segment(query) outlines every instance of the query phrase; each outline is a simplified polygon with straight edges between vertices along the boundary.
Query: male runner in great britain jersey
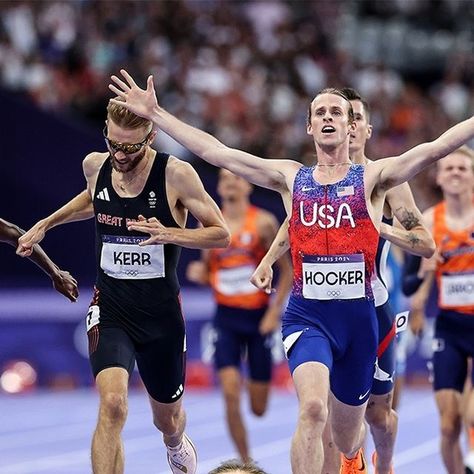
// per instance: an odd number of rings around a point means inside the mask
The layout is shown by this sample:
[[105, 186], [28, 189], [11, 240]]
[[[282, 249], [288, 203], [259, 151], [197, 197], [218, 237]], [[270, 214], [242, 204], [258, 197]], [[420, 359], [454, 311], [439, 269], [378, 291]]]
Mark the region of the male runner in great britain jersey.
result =
[[[434, 278], [438, 289], [438, 302], [439, 312], [436, 318], [433, 348], [434, 391], [440, 418], [441, 452], [446, 471], [453, 474], [464, 474], [464, 470], [460, 439], [462, 423], [462, 412], [461, 399], [468, 368], [468, 359], [474, 357], [474, 151], [465, 146], [455, 151], [438, 163], [437, 176], [437, 184], [442, 188], [444, 201], [424, 212], [426, 223], [432, 231], [437, 249], [435, 256], [430, 263], [434, 270], [425, 272], [424, 281], [414, 297], [412, 309], [420, 319], [424, 314], [424, 309]], [[469, 428], [474, 428], [474, 392], [471, 388], [466, 405], [465, 419]], [[470, 379], [474, 382], [474, 372]]]
[[[228, 429], [241, 459], [245, 462], [250, 460], [250, 450], [248, 445], [247, 434], [240, 407], [242, 387], [247, 386], [252, 413], [261, 417], [267, 409], [272, 369], [272, 348], [273, 332], [278, 328], [292, 281], [290, 263], [286, 254], [278, 262], [280, 276], [277, 291], [271, 301], [268, 294], [254, 287], [250, 282], [250, 277], [276, 235], [278, 222], [272, 214], [251, 204], [249, 197], [253, 187], [242, 178], [222, 168], [219, 172], [217, 191], [221, 199], [221, 210], [231, 233], [231, 244], [225, 249], [203, 250], [201, 260], [189, 263], [186, 276], [194, 283], [211, 285], [217, 305], [213, 323], [215, 333], [214, 360], [225, 402]], [[246, 359], [248, 371], [248, 383], [241, 375], [242, 359]]]
[[[171, 471], [176, 474], [195, 474], [197, 467], [197, 458], [194, 446], [184, 431], [185, 415], [182, 405], [185, 375], [185, 326], [181, 308], [176, 269], [181, 247], [200, 248], [225, 247], [229, 242], [228, 230], [218, 207], [205, 191], [196, 173], [190, 165], [164, 153], [157, 153], [151, 146], [156, 133], [152, 128], [152, 123], [131, 113], [119, 104], [109, 103], [104, 135], [109, 153], [91, 153], [84, 159], [83, 166], [88, 188], [49, 217], [39, 222], [20, 239], [17, 253], [28, 256], [33, 245], [41, 240], [47, 230], [59, 224], [94, 217], [96, 225], [97, 278], [95, 292], [86, 320], [91, 365], [100, 396], [99, 416], [92, 443], [92, 469], [95, 474], [119, 474], [124, 472], [124, 455], [121, 434], [127, 415], [127, 393], [129, 376], [136, 362], [151, 403], [154, 424], [162, 432]], [[189, 210], [203, 226], [198, 229], [184, 229]], [[143, 223], [154, 225], [153, 246], [144, 246], [148, 241]]]
[[[120, 96], [129, 110], [152, 121], [162, 130], [205, 161], [238, 174], [250, 182], [277, 191], [282, 195], [288, 214], [292, 211], [290, 230], [294, 271], [294, 284], [287, 311], [283, 319], [283, 334], [299, 402], [298, 426], [291, 447], [292, 471], [296, 474], [320, 474], [323, 462], [322, 433], [328, 416], [328, 399], [331, 385], [331, 416], [335, 443], [355, 470], [368, 471], [360, 449], [365, 435], [363, 420], [372, 382], [377, 350], [377, 324], [370, 281], [374, 268], [379, 229], [387, 191], [411, 178], [424, 168], [474, 137], [474, 117], [455, 126], [433, 142], [422, 144], [396, 158], [388, 158], [363, 165], [353, 165], [349, 158], [349, 137], [355, 129], [352, 106], [340, 91], [332, 89], [322, 90], [311, 103], [311, 120], [306, 132], [313, 137], [319, 165], [308, 168], [295, 161], [263, 159], [245, 152], [227, 147], [214, 137], [182, 122], [158, 105], [152, 76], [148, 77], [146, 90], [140, 89], [126, 71], [122, 70], [123, 80], [113, 75], [109, 88]], [[341, 237], [347, 245], [342, 246]]]
[[[389, 303], [387, 286], [384, 280], [390, 243], [387, 239], [379, 238], [371, 284], [375, 303], [378, 325], [378, 343], [376, 369], [367, 408], [366, 419], [370, 427], [376, 449], [372, 460], [376, 466], [376, 474], [390, 474], [398, 421], [396, 413], [392, 408], [395, 368], [395, 341], [396, 327], [395, 316]], [[430, 256], [434, 250], [434, 242], [427, 228], [423, 226], [421, 213], [416, 206], [408, 182], [387, 191], [381, 232], [405, 250], [419, 255]], [[356, 164], [366, 164], [370, 161], [365, 154], [365, 145], [372, 133], [369, 106], [353, 88], [343, 88], [342, 92], [350, 101], [354, 112], [355, 130], [351, 135], [349, 149], [351, 161]], [[268, 291], [271, 287], [272, 273], [271, 267], [274, 261], [290, 247], [288, 235], [288, 219], [282, 225], [274, 242], [252, 277], [252, 281], [257, 287]], [[340, 468], [339, 454], [334, 448], [330, 424], [324, 432], [324, 473], [334, 472]], [[394, 215], [405, 230], [391, 227]]]

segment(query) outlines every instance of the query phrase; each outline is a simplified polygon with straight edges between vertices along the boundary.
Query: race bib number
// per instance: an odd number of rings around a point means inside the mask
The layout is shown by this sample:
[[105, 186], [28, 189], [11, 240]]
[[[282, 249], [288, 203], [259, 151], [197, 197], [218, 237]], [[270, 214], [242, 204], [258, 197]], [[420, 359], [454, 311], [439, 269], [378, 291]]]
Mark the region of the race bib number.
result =
[[468, 306], [474, 306], [474, 274], [456, 274], [454, 275], [442, 275], [440, 280], [441, 304], [443, 306], [455, 307]]
[[303, 297], [309, 299], [327, 300], [336, 299], [353, 299], [365, 297], [365, 264], [363, 254], [355, 254], [351, 255], [304, 256], [302, 267], [303, 289]]
[[91, 305], [93, 306], [90, 306], [86, 317], [86, 331], [88, 332], [95, 326], [100, 323], [100, 310], [99, 306], [95, 305]]
[[217, 280], [216, 289], [222, 294], [228, 296], [243, 294], [250, 294], [258, 292], [258, 289], [249, 281], [256, 268], [252, 265], [246, 265], [232, 268], [220, 269], [217, 273]]
[[164, 253], [164, 248], [162, 244], [141, 247], [137, 244], [147, 239], [146, 237], [112, 236], [103, 235], [103, 239], [100, 263], [102, 270], [109, 276], [118, 279], [142, 279], [161, 278], [165, 276]]

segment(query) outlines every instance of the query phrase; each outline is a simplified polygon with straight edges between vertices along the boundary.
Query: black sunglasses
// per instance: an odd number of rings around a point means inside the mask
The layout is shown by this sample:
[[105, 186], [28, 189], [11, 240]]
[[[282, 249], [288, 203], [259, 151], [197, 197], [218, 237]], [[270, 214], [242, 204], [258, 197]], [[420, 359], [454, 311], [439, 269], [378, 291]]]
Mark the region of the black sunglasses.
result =
[[144, 140], [138, 143], [132, 144], [122, 143], [111, 140], [107, 137], [108, 131], [106, 124], [103, 130], [103, 134], [106, 144], [110, 149], [114, 153], [120, 151], [126, 154], [133, 154], [139, 152], [147, 143], [151, 135], [152, 131], [150, 131], [144, 139]]

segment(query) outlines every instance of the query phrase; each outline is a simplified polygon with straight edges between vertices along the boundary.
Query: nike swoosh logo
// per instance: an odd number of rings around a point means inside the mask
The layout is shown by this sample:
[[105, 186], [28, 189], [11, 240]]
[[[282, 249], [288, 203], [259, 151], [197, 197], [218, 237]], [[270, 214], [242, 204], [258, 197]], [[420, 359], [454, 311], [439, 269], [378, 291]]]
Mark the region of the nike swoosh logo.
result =
[[370, 387], [364, 394], [360, 395], [359, 396], [359, 400], [361, 400], [365, 398], [369, 393], [370, 391]]
[[302, 189], [303, 192], [306, 192], [314, 189], [316, 188], [312, 187], [303, 186]]

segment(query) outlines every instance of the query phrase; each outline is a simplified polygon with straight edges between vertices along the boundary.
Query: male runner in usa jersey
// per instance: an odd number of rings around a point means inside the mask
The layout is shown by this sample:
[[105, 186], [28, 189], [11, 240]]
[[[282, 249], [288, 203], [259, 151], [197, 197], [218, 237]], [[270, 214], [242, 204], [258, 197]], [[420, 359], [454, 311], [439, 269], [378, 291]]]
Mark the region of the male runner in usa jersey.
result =
[[[378, 343], [376, 369], [367, 408], [366, 419], [370, 427], [376, 449], [372, 460], [376, 466], [376, 474], [390, 473], [398, 423], [397, 414], [392, 408], [395, 368], [395, 316], [388, 300], [388, 293], [385, 277], [390, 241], [385, 239], [382, 235], [393, 241], [405, 250], [419, 255], [430, 256], [434, 250], [434, 242], [428, 230], [422, 223], [422, 216], [415, 204], [409, 185], [405, 183], [387, 191], [381, 230], [381, 238], [379, 239], [371, 283], [378, 322]], [[342, 91], [350, 101], [354, 111], [355, 131], [351, 134], [349, 151], [352, 163], [366, 164], [370, 161], [365, 154], [365, 145], [372, 133], [369, 106], [356, 91], [345, 87]], [[270, 291], [272, 275], [271, 265], [290, 245], [288, 234], [288, 221], [284, 221], [274, 242], [252, 277], [252, 281], [257, 287]], [[340, 468], [339, 454], [334, 448], [330, 425], [327, 425], [324, 435], [324, 473], [334, 472]], [[394, 215], [405, 230], [392, 227]]]

